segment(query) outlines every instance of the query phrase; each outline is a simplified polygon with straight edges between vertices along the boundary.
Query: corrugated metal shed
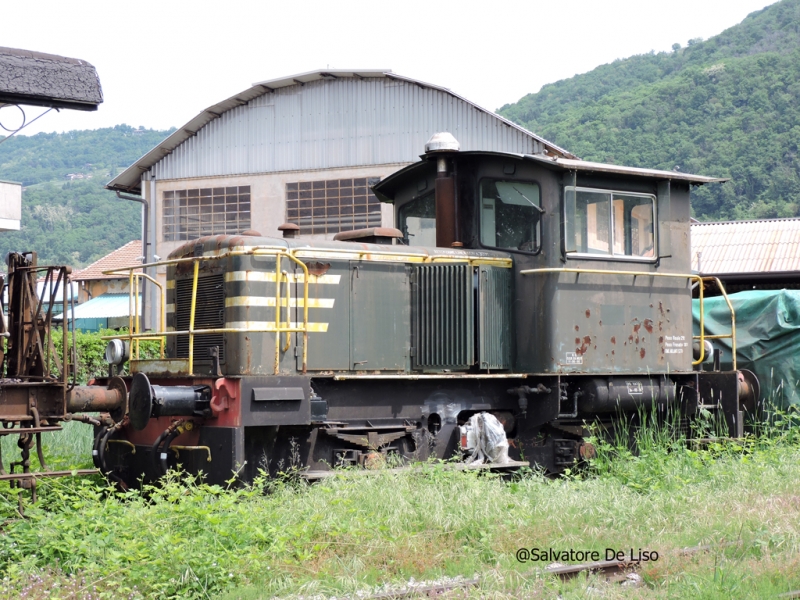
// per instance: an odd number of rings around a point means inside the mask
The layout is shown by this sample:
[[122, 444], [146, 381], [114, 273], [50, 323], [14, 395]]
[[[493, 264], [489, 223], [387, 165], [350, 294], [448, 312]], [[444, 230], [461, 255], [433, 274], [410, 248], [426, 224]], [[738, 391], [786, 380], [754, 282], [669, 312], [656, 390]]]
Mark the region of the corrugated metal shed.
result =
[[462, 150], [490, 150], [530, 154], [548, 154], [575, 159], [570, 153], [490, 111], [486, 110], [445, 88], [394, 74], [390, 70], [337, 71], [317, 71], [260, 83], [202, 112], [108, 184], [109, 189], [140, 192], [140, 174], [151, 169], [158, 180], [406, 163], [416, 161], [430, 136], [437, 131], [449, 131], [460, 141]]
[[692, 269], [703, 273], [714, 274], [761, 273], [785, 273], [791, 271], [800, 271], [800, 218], [733, 222], [692, 223], [691, 228], [692, 258]]

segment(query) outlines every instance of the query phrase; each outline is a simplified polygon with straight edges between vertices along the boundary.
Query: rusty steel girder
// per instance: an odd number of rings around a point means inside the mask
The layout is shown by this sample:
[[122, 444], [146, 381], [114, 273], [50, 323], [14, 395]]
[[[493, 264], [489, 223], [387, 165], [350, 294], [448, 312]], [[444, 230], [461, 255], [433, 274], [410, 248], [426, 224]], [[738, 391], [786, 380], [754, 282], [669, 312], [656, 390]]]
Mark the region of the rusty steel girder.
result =
[[[31, 490], [32, 499], [36, 501], [36, 482], [38, 478], [67, 475], [73, 472], [48, 470], [42, 449], [41, 433], [61, 430], [58, 422], [72, 419], [73, 413], [96, 412], [109, 413], [113, 422], [119, 423], [126, 414], [128, 393], [125, 382], [119, 377], [111, 377], [107, 386], [76, 386], [76, 370], [70, 359], [76, 355], [74, 330], [71, 349], [68, 345], [67, 326], [63, 326], [63, 336], [55, 341], [52, 329], [53, 312], [58, 303], [62, 304], [63, 312], [67, 316], [72, 300], [68, 297], [70, 268], [63, 266], [38, 267], [35, 253], [11, 253], [8, 258], [8, 275], [6, 281], [0, 281], [0, 289], [8, 283], [8, 322], [0, 318], [0, 333], [7, 341], [6, 353], [0, 347], [0, 435], [19, 435], [20, 459], [10, 463], [10, 472], [6, 472], [0, 455], [0, 480], [9, 480], [12, 486]], [[30, 456], [34, 446], [42, 472], [32, 472]], [[84, 417], [79, 420], [94, 424], [100, 423], [91, 417]], [[58, 343], [61, 350], [61, 358], [55, 348]], [[80, 473], [95, 473], [97, 470], [85, 470]], [[22, 499], [20, 495], [20, 512], [22, 512]]]

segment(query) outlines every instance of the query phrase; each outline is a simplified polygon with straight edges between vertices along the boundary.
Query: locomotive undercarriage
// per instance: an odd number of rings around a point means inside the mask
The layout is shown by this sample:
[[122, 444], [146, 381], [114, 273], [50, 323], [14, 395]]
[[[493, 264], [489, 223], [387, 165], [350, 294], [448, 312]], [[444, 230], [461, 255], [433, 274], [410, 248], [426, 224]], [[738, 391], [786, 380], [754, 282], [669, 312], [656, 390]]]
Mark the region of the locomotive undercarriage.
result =
[[[715, 409], [731, 435], [741, 434], [744, 400], [748, 394], [736, 372], [696, 373], [655, 377], [635, 375], [606, 377], [573, 375], [458, 380], [446, 377], [417, 380], [406, 378], [367, 379], [302, 376], [262, 378], [246, 377], [237, 380], [238, 394], [227, 409], [239, 415], [203, 412], [203, 405], [185, 414], [150, 418], [144, 431], [135, 431], [125, 422], [105, 437], [99, 428], [95, 446], [103, 445], [101, 470], [128, 486], [159, 479], [169, 469], [179, 468], [193, 474], [203, 473], [208, 482], [222, 484], [233, 480], [250, 481], [261, 473], [275, 476], [284, 471], [314, 479], [327, 475], [334, 467], [399, 467], [410, 462], [431, 459], [464, 459], [460, 428], [475, 414], [488, 411], [502, 423], [509, 441], [509, 457], [514, 467], [530, 465], [556, 474], [593, 455], [593, 447], [585, 441], [588, 434], [614, 436], [620, 426], [636, 428], [645, 414], [672, 423], [676, 433], [686, 434], [700, 407]], [[698, 402], [698, 390], [718, 400], [714, 406]], [[218, 388], [214, 381], [194, 381], [195, 387]], [[153, 380], [154, 387], [168, 382]], [[615, 398], [605, 392], [617, 390]]]

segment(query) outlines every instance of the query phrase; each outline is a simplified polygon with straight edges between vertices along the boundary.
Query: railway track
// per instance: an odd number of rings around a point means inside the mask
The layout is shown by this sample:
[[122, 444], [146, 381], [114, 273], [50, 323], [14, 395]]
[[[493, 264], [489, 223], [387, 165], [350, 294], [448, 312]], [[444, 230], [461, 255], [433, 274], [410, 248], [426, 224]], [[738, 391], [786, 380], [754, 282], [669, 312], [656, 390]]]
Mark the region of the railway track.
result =
[[[563, 580], [568, 580], [577, 576], [581, 573], [591, 573], [600, 575], [610, 582], [628, 582], [632, 584], [640, 584], [642, 579], [634, 574], [644, 561], [627, 559], [621, 560], [600, 561], [570, 565], [554, 565], [546, 568], [545, 572], [555, 575]], [[718, 550], [739, 544], [737, 542], [725, 542], [714, 545], [703, 545], [684, 548], [677, 553], [681, 556], [690, 556], [698, 553]], [[800, 598], [800, 591], [788, 593], [796, 596], [786, 595], [780, 597], [795, 598]]]
[[456, 590], [465, 589], [477, 586], [480, 581], [477, 577], [472, 579], [458, 579], [450, 581], [425, 583], [421, 581], [419, 585], [409, 585], [405, 587], [376, 593], [365, 597], [365, 600], [398, 600], [406, 598], [435, 597], [443, 595]]

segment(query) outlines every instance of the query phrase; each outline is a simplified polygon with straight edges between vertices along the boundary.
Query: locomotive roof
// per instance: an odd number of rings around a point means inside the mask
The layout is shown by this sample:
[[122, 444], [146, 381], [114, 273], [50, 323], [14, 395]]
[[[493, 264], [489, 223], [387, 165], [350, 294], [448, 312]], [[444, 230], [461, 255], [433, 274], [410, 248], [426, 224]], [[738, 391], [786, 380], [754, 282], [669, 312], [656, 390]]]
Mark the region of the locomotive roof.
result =
[[[427, 262], [431, 260], [446, 261], [450, 259], [457, 262], [465, 261], [481, 263], [485, 262], [511, 267], [511, 254], [499, 251], [485, 250], [388, 245], [345, 241], [318, 240], [298, 238], [290, 239], [266, 236], [222, 235], [214, 235], [188, 241], [169, 254], [168, 260], [198, 256], [197, 252], [202, 252], [202, 256], [215, 256], [232, 250], [245, 251], [257, 248], [272, 249], [286, 249], [300, 254], [305, 258], [359, 258], [366, 260], [373, 259], [406, 262]], [[358, 257], [351, 257], [350, 254], [358, 254]]]
[[692, 184], [718, 183], [728, 181], [730, 178], [719, 178], [685, 173], [678, 171], [669, 171], [600, 163], [580, 160], [546, 156], [542, 155], [524, 155], [524, 158], [548, 164], [554, 164], [566, 171], [572, 170], [644, 177], [662, 180], [664, 179], [686, 181]]
[[[518, 160], [531, 160], [550, 168], [566, 171], [577, 171], [647, 178], [657, 180], [672, 180], [683, 181], [696, 185], [729, 181], [728, 178], [718, 178], [679, 172], [626, 166], [549, 156], [499, 152], [493, 151], [465, 151], [452, 154], [459, 156], [512, 158]], [[397, 188], [415, 179], [422, 173], [435, 170], [435, 160], [428, 160], [428, 155], [421, 155], [422, 160], [397, 171], [377, 184], [373, 189], [382, 201], [392, 203]], [[430, 156], [435, 159], [435, 153]]]

